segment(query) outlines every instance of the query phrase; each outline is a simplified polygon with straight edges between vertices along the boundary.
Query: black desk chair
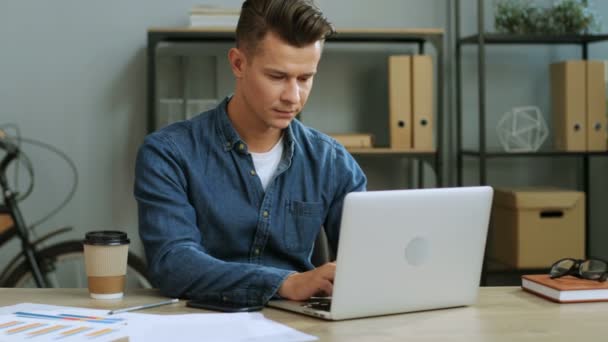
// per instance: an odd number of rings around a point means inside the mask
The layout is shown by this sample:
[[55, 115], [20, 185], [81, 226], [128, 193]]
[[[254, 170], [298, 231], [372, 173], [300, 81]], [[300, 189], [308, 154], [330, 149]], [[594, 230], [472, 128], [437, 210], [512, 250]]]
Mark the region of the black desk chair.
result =
[[311, 256], [311, 260], [312, 264], [316, 267], [320, 266], [330, 261], [335, 260], [335, 252], [330, 249], [327, 238], [324, 228], [322, 227], [318, 236], [315, 242], [314, 248]]

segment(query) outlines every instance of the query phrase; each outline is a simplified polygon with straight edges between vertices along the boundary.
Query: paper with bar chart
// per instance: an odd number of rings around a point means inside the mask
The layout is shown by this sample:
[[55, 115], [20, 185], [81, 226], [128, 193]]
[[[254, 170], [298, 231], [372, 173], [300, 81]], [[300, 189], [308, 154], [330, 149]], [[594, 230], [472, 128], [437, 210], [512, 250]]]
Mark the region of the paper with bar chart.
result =
[[62, 342], [85, 341], [102, 342], [100, 341], [160, 342], [171, 341], [177, 338], [180, 342], [191, 341], [224, 341], [269, 342], [275, 341], [288, 342], [315, 341], [316, 337], [302, 333], [285, 325], [266, 319], [262, 313], [195, 313], [164, 315], [125, 312], [115, 315], [108, 315], [108, 310], [101, 310], [28, 303], [21, 303], [10, 306], [0, 307], [0, 342], [27, 341], [37, 342], [48, 341]]
[[[9, 313], [0, 314], [0, 341], [6, 342], [19, 341], [31, 341], [35, 342], [50, 341], [83, 341], [87, 340], [98, 341], [113, 341], [127, 336], [125, 318], [118, 318], [105, 315], [98, 315], [98, 310], [88, 310], [71, 309], [59, 311], [51, 310], [38, 310], [22, 311], [15, 305], [16, 310]], [[102, 310], [99, 314], [107, 313]], [[91, 315], [91, 311], [94, 311], [95, 315]]]

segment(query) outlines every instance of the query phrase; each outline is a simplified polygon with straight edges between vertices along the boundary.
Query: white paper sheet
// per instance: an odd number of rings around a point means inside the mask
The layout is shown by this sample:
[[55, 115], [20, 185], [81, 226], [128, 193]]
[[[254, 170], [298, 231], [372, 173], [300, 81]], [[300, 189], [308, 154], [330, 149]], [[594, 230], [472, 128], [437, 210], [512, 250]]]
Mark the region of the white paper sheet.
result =
[[0, 308], [0, 341], [4, 342], [23, 341], [41, 342], [52, 341], [67, 341], [65, 342], [90, 340], [99, 341], [115, 341], [129, 336], [128, 318], [107, 316], [107, 311], [86, 309], [70, 307], [62, 307], [24, 303]]
[[[245, 341], [249, 342], [262, 341], [314, 341], [316, 337], [302, 333], [287, 326], [267, 319], [260, 313], [206, 314], [201, 313], [173, 315], [159, 315], [135, 313], [125, 313], [108, 316], [107, 311], [81, 308], [25, 303], [0, 308], [0, 341], [10, 342], [26, 340], [36, 342], [61, 340], [65, 342], [91, 340], [87, 334], [104, 333], [94, 338], [94, 341], [114, 341], [126, 336], [130, 342], [179, 341]], [[44, 324], [20, 331], [17, 327], [24, 327], [29, 324]], [[93, 317], [71, 317], [70, 315]], [[69, 331], [77, 332], [68, 336]]]
[[[130, 327], [135, 327], [129, 336], [134, 341], [170, 341], [174, 340], [185, 341], [310, 341], [317, 339], [312, 336], [304, 334], [286, 326], [267, 319], [260, 313], [210, 314], [191, 314], [166, 316], [152, 315], [130, 317], [137, 314], [125, 313], [123, 317], [128, 318]], [[153, 326], [153, 330], [146, 328]]]

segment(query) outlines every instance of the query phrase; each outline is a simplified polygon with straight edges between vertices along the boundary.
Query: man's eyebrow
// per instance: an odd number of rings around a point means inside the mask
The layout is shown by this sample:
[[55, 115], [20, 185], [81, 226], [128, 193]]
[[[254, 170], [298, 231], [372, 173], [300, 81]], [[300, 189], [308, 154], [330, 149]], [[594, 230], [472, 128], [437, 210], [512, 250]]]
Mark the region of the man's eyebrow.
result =
[[302, 74], [301, 76], [314, 76], [316, 73], [316, 71], [312, 71], [312, 72]]
[[268, 68], [264, 68], [264, 70], [266, 73], [270, 73], [277, 74], [285, 75], [288, 73], [278, 70], [279, 69]]
[[[274, 74], [285, 76], [285, 75], [289, 75], [288, 73], [277, 69], [271, 68], [264, 68], [264, 72]], [[310, 72], [299, 75], [300, 76], [313, 76], [316, 74], [316, 70], [311, 72]]]

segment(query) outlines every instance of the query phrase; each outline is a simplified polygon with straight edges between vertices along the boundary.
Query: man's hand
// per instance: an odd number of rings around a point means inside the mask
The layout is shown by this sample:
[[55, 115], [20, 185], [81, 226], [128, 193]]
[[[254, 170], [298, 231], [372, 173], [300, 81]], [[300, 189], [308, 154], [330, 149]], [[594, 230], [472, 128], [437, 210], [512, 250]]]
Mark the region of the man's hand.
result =
[[287, 277], [279, 289], [278, 294], [282, 297], [291, 300], [305, 300], [315, 295], [321, 294], [330, 296], [333, 291], [333, 284], [336, 266], [335, 262], [330, 262], [310, 271], [299, 273], [294, 273]]

